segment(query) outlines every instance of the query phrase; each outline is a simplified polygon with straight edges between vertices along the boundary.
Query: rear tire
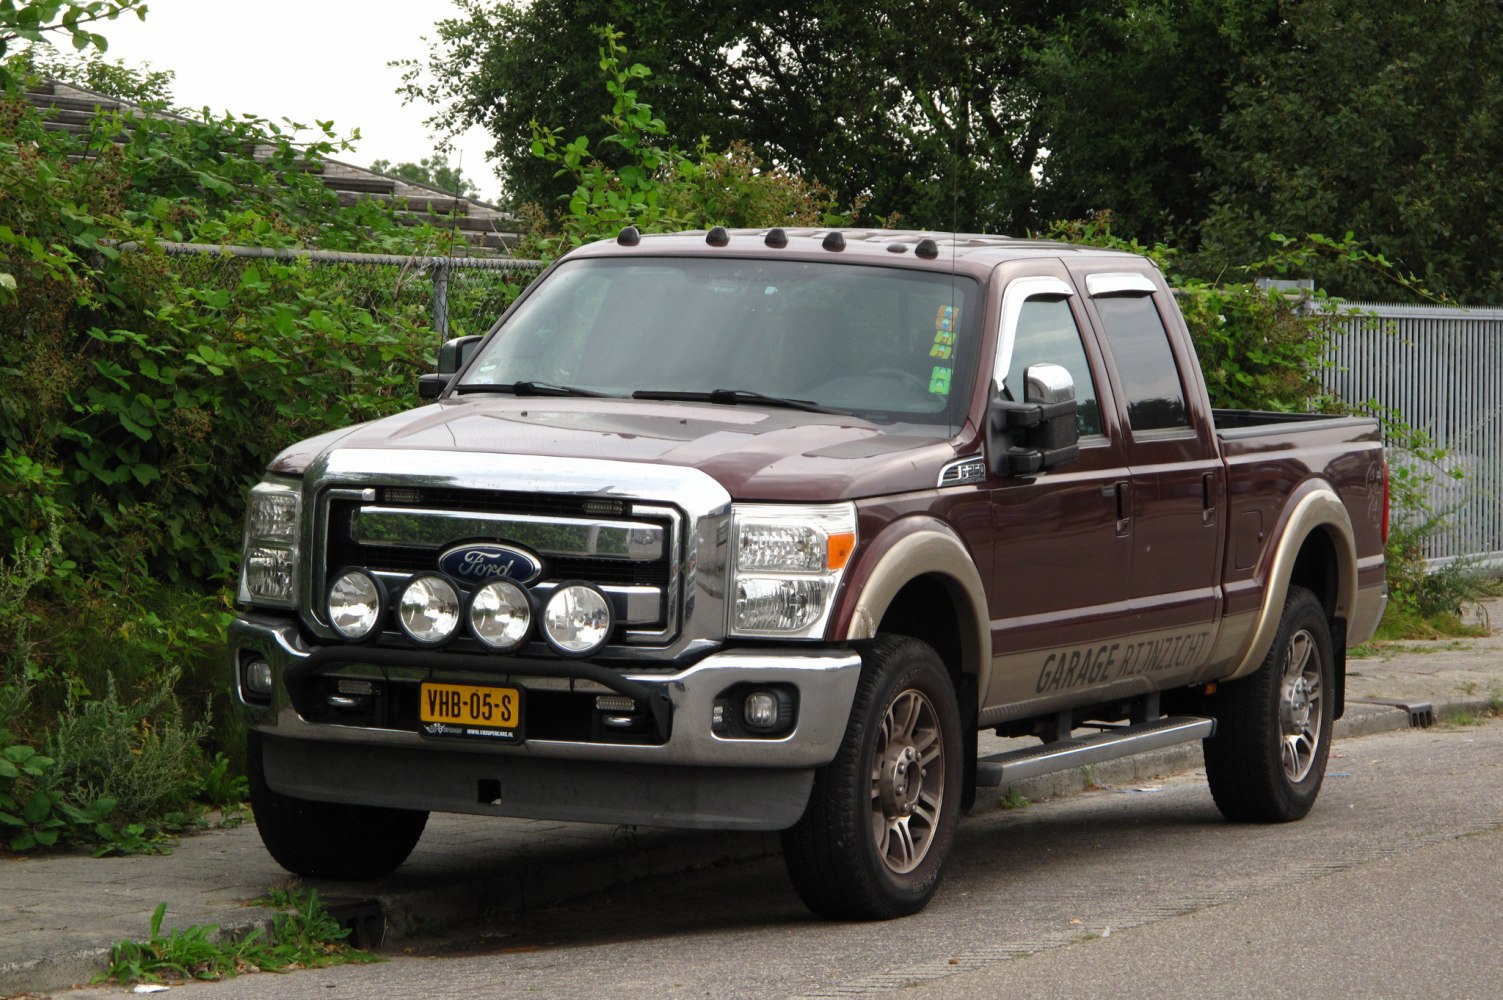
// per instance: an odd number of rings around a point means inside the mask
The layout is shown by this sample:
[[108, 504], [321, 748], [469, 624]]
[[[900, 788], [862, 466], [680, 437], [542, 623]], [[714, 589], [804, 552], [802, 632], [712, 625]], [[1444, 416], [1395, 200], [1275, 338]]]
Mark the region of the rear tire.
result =
[[920, 911], [936, 891], [955, 833], [962, 798], [961, 719], [952, 680], [934, 650], [918, 639], [884, 635], [864, 650], [862, 672], [846, 734], [836, 758], [817, 773], [805, 815], [782, 838], [786, 865], [796, 892], [812, 911], [829, 919], [886, 920]]
[[1287, 822], [1305, 817], [1318, 797], [1326, 767], [1333, 724], [1334, 662], [1329, 624], [1323, 604], [1307, 589], [1291, 586], [1273, 644], [1262, 665], [1251, 676], [1223, 685], [1210, 700], [1209, 711], [1218, 719], [1215, 735], [1204, 742], [1206, 771], [1213, 798], [1226, 819], [1249, 822]]
[[263, 760], [262, 734], [253, 730], [247, 736], [248, 759], [247, 767], [250, 798], [258, 833], [271, 856], [288, 871], [304, 877], [343, 880], [369, 880], [387, 876], [407, 859], [423, 832], [429, 814], [425, 811], [313, 801], [289, 796], [272, 789], [266, 781]]

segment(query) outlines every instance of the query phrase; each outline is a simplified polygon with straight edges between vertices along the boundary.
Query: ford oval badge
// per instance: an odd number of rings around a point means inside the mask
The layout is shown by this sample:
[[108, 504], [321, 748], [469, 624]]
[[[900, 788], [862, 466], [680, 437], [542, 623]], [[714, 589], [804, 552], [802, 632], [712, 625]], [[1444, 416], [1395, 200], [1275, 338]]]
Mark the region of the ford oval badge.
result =
[[450, 548], [439, 557], [438, 566], [441, 571], [458, 580], [481, 584], [492, 579], [505, 578], [522, 585], [539, 578], [543, 569], [541, 558], [525, 549], [498, 543], [469, 543]]

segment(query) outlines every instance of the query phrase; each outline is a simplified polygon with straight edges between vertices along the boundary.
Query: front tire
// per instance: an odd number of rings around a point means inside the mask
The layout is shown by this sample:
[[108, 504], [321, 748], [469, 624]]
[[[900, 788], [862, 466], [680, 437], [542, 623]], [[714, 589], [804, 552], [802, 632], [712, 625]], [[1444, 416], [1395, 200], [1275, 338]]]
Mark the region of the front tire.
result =
[[1253, 675], [1222, 686], [1212, 699], [1210, 711], [1218, 719], [1215, 735], [1204, 742], [1206, 772], [1215, 803], [1227, 819], [1248, 822], [1286, 822], [1303, 818], [1313, 806], [1323, 782], [1333, 725], [1334, 661], [1329, 621], [1322, 603], [1307, 589], [1291, 586], [1273, 645], [1263, 663]]
[[786, 865], [797, 894], [814, 913], [833, 919], [887, 919], [919, 912], [933, 896], [954, 838], [962, 798], [961, 721], [954, 687], [938, 655], [927, 644], [909, 637], [883, 636], [863, 651], [863, 669], [846, 734], [836, 758], [817, 774], [805, 814], [782, 838]]
[[248, 732], [247, 772], [251, 804], [257, 829], [269, 853], [285, 870], [304, 877], [343, 880], [370, 880], [387, 876], [406, 860], [421, 836], [429, 814], [425, 811], [313, 801], [289, 796], [272, 789], [265, 778], [261, 732]]

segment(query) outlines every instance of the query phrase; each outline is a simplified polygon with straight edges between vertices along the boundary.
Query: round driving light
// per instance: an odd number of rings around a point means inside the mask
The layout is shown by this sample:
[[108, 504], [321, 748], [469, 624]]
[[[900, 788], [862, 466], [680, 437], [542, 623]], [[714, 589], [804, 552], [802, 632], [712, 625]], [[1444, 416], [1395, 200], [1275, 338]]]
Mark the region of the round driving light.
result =
[[614, 624], [614, 616], [610, 602], [599, 589], [585, 583], [561, 583], [549, 598], [543, 611], [543, 626], [545, 637], [552, 647], [562, 655], [575, 657], [590, 656], [605, 645]]
[[333, 581], [328, 590], [327, 605], [330, 624], [339, 635], [346, 639], [357, 641], [367, 638], [378, 632], [386, 613], [387, 597], [385, 589], [381, 582], [369, 572], [359, 569], [349, 569], [341, 572]]
[[448, 579], [437, 574], [422, 574], [410, 580], [403, 591], [398, 602], [398, 621], [404, 632], [416, 643], [426, 646], [438, 645], [448, 641], [454, 634], [460, 621], [461, 603], [457, 589]]
[[504, 651], [513, 649], [520, 645], [528, 633], [532, 616], [531, 606], [524, 591], [510, 580], [496, 579], [478, 589], [471, 597], [468, 614], [469, 629], [476, 639], [493, 650]]

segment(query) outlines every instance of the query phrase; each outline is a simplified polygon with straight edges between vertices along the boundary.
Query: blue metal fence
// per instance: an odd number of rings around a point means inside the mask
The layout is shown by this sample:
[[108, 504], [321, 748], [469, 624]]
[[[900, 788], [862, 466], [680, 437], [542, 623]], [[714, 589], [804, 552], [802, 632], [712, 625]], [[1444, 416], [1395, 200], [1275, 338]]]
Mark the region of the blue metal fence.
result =
[[1344, 314], [1338, 319], [1325, 378], [1331, 392], [1348, 403], [1372, 402], [1394, 411], [1406, 424], [1425, 431], [1446, 456], [1437, 464], [1395, 447], [1390, 454], [1390, 464], [1430, 478], [1427, 488], [1432, 511], [1442, 516], [1440, 530], [1431, 536], [1425, 557], [1438, 564], [1461, 559], [1496, 571], [1503, 570], [1503, 310], [1343, 303]]

